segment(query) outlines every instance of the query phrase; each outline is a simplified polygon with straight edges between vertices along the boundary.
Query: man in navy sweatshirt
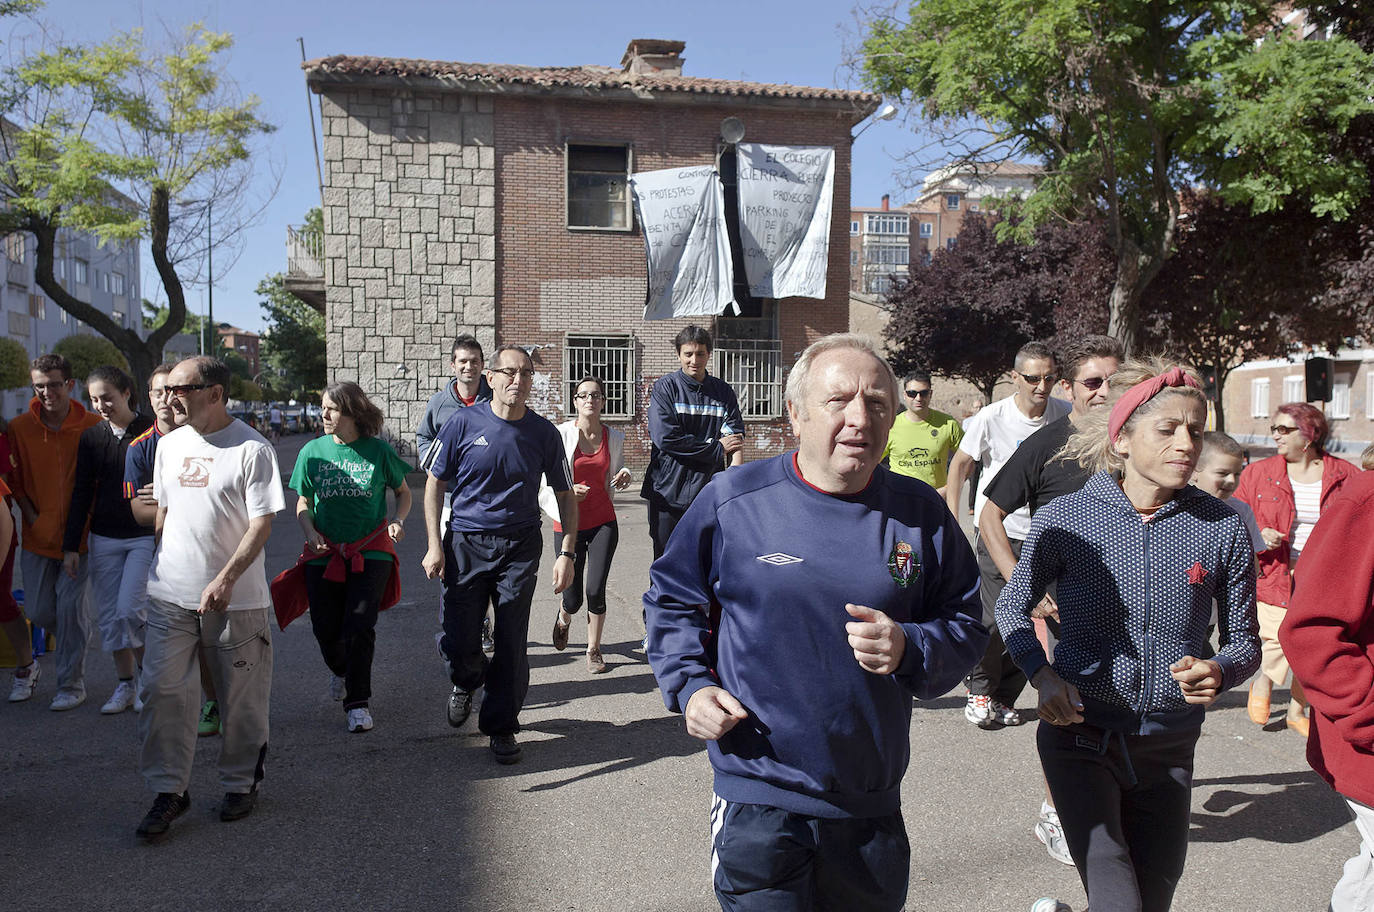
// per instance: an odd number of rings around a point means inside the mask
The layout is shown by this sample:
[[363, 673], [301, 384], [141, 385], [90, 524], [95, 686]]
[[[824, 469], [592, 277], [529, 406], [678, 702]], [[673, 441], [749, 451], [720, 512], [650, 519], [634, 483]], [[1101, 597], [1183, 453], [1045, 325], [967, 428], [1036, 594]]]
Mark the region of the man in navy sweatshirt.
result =
[[736, 395], [727, 382], [706, 373], [713, 342], [708, 331], [691, 324], [678, 333], [674, 341], [682, 370], [660, 377], [651, 391], [648, 418], [651, 452], [640, 495], [649, 502], [649, 524], [655, 560], [662, 555], [669, 537], [685, 511], [712, 476], [724, 469], [727, 461], [733, 466], [743, 463], [743, 423]]
[[[910, 855], [900, 808], [900, 783], [908, 764], [911, 697], [934, 698], [955, 687], [986, 648], [976, 560], [957, 522], [931, 487], [879, 465], [898, 402], [896, 377], [866, 337], [846, 334], [823, 338], [804, 351], [787, 380], [786, 399], [799, 450], [727, 473], [706, 488], [687, 510], [661, 559], [655, 561], [645, 602], [649, 634], [648, 656], [669, 709], [684, 713], [688, 734], [706, 740], [714, 772], [712, 820], [714, 888], [723, 909], [795, 909], [900, 910], [906, 897]], [[718, 623], [711, 625], [707, 607], [719, 605]]]

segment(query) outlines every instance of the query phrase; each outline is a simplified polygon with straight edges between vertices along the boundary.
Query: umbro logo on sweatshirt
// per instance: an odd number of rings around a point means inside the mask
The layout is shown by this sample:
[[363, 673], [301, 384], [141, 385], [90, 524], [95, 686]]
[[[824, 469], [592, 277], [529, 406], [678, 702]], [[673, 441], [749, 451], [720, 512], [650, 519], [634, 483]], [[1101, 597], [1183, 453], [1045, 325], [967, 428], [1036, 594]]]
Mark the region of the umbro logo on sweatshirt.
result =
[[781, 552], [775, 552], [770, 554], [757, 556], [756, 559], [761, 562], [776, 566], [780, 566], [801, 563], [804, 559]]
[[484, 435], [480, 435], [473, 443], [474, 446], [490, 446]]

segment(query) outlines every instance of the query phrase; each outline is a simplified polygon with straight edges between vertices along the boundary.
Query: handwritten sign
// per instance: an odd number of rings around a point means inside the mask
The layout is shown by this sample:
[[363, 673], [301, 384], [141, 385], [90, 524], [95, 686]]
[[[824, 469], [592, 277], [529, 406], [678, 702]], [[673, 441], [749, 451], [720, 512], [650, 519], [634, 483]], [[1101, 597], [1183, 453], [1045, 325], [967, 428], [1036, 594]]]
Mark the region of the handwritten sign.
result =
[[769, 145], [757, 143], [740, 143], [737, 147], [740, 226], [746, 274], [753, 296], [779, 298], [790, 296], [825, 298], [831, 214], [834, 191], [834, 153], [831, 147]]
[[644, 319], [651, 320], [700, 315], [715, 315], [733, 304], [733, 272], [726, 229], [723, 188], [714, 167], [702, 166], [637, 173], [630, 178], [634, 199], [645, 239], [648, 267], [648, 286]]

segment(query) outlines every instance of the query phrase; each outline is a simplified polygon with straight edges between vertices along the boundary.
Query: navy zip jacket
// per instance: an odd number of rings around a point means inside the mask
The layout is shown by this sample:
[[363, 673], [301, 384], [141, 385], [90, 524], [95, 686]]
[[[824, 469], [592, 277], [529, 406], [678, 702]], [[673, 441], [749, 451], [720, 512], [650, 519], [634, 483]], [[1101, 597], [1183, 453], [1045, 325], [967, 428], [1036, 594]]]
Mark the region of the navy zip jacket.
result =
[[134, 518], [123, 488], [126, 454], [132, 442], [152, 426], [152, 419], [137, 413], [122, 436], [116, 439], [107, 420], [84, 430], [79, 442], [75, 480], [63, 540], [63, 552], [74, 552], [79, 550], [86, 533], [86, 521], [90, 519], [89, 532], [112, 538], [125, 539], [152, 536], [154, 529], [140, 525]]
[[1202, 655], [1214, 598], [1217, 604], [1221, 649], [1214, 658], [1223, 671], [1222, 690], [1247, 680], [1259, 666], [1260, 654], [1255, 604], [1255, 560], [1249, 536], [1240, 517], [1221, 501], [1189, 485], [1147, 519], [1142, 518], [1108, 471], [1095, 473], [1080, 491], [1057, 498], [1036, 513], [1015, 571], [997, 602], [996, 619], [1010, 656], [1030, 678], [1048, 662], [1034, 631], [1030, 613], [1055, 579], [1061, 632], [1052, 663], [1056, 672], [1080, 691], [1086, 723], [1129, 734], [1154, 734], [1200, 728], [1205, 714], [1204, 706], [1188, 704], [1168, 667], [1186, 655]]
[[[930, 486], [879, 466], [865, 490], [847, 497], [821, 492], [801, 479], [791, 454], [730, 469], [713, 480], [687, 510], [659, 560], [651, 567], [651, 586], [645, 597], [649, 658], [668, 709], [682, 713], [692, 695], [707, 685], [720, 685], [746, 707], [750, 716], [708, 747], [716, 794], [727, 801], [760, 804], [818, 817], [874, 817], [892, 813], [900, 807], [900, 783], [908, 764], [912, 695], [925, 699], [942, 695], [957, 684], [984, 651], [989, 636], [981, 621], [978, 568], [968, 540]], [[894, 675], [877, 675], [861, 669], [847, 640], [848, 602], [880, 610], [902, 625], [908, 641], [901, 665]], [[721, 608], [716, 633], [710, 634], [707, 606], [713, 602]]]
[[726, 382], [709, 374], [699, 383], [680, 370], [660, 378], [652, 387], [648, 413], [648, 428], [651, 440], [650, 462], [643, 481], [641, 496], [679, 510], [690, 504], [714, 474], [724, 469], [724, 450], [718, 439], [726, 434], [743, 433], [744, 426], [735, 393]]

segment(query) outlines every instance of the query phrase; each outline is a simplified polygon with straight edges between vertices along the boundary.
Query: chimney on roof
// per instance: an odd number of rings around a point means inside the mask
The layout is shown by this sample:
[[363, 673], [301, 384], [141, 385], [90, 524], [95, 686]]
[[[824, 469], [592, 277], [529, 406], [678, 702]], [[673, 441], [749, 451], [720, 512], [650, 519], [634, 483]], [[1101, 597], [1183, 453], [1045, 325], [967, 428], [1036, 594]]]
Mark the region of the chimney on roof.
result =
[[621, 62], [622, 71], [631, 75], [672, 76], [682, 76], [683, 61], [681, 54], [685, 47], [685, 42], [670, 40], [648, 39], [633, 39], [629, 43]]
[[882, 211], [890, 211], [890, 194], [883, 194], [881, 200], [881, 207]]

